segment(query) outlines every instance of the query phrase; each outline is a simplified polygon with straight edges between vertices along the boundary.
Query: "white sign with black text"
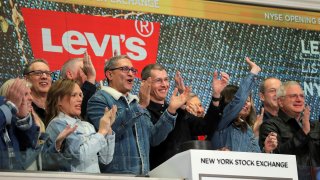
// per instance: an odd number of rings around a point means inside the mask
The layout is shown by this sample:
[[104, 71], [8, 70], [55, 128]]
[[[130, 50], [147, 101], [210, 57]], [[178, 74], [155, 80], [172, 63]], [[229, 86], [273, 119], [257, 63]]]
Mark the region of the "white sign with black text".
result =
[[223, 178], [227, 180], [236, 179], [258, 179], [265, 179], [290, 180], [288, 179], [296, 180], [298, 179], [296, 163], [296, 159], [294, 155], [267, 154], [263, 153], [255, 153], [237, 152], [223, 151], [201, 150], [189, 150], [184, 152], [183, 152], [176, 155], [150, 172], [150, 177], [170, 177], [183, 178], [197, 180], [214, 180]]

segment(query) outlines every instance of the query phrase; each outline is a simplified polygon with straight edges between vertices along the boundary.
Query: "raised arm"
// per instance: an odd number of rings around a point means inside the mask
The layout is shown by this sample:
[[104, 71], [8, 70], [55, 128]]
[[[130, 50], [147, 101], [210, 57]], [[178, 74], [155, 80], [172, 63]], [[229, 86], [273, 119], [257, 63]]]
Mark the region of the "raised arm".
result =
[[141, 107], [145, 108], [149, 105], [150, 101], [151, 84], [151, 77], [150, 77], [148, 78], [146, 79], [148, 80], [142, 80], [139, 93], [139, 103], [141, 106]]
[[184, 82], [184, 81], [181, 75], [180, 71], [177, 71], [174, 78], [175, 82], [175, 87], [178, 88], [178, 91], [180, 94], [184, 92], [186, 88]]
[[89, 83], [95, 84], [96, 76], [96, 71], [93, 65], [90, 55], [88, 55], [87, 51], [85, 51], [83, 61], [83, 71], [87, 77], [87, 81], [91, 82]]
[[212, 101], [213, 105], [217, 107], [219, 106], [219, 102], [221, 98], [221, 93], [224, 88], [228, 85], [229, 79], [229, 75], [227, 73], [223, 72], [221, 72], [221, 79], [218, 79], [218, 73], [216, 70], [213, 75], [213, 80], [211, 85], [212, 87]]
[[225, 128], [230, 125], [229, 124], [233, 122], [233, 121], [238, 115], [245, 103], [251, 91], [255, 84], [255, 77], [261, 70], [261, 68], [253, 62], [247, 57], [246, 56], [246, 61], [250, 67], [250, 73], [246, 78], [241, 81], [240, 86], [235, 95], [232, 101], [224, 108], [222, 117], [223, 121], [220, 121], [219, 125], [218, 126], [218, 130], [220, 130]]

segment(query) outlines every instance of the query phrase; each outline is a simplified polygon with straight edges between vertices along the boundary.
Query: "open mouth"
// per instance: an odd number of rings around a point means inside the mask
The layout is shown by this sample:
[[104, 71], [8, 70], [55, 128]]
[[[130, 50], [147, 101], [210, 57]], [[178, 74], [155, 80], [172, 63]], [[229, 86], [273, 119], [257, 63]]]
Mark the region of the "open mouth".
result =
[[47, 86], [48, 84], [48, 82], [40, 82], [39, 84], [42, 86]]
[[74, 107], [79, 110], [81, 110], [81, 104], [77, 105]]
[[159, 92], [164, 93], [168, 92], [167, 91], [167, 89], [162, 89], [160, 90], [159, 91]]
[[249, 108], [245, 107], [243, 108], [242, 109], [242, 110], [247, 111], [249, 110], [247, 109]]
[[292, 105], [297, 108], [299, 108], [303, 107], [303, 103], [302, 105], [297, 104], [295, 105], [296, 104]]

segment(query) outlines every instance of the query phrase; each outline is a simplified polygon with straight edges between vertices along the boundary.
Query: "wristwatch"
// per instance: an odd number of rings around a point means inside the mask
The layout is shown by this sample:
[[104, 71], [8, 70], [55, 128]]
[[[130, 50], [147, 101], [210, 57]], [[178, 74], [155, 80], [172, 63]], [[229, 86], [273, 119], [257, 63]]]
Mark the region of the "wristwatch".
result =
[[18, 109], [15, 104], [8, 100], [6, 102], [7, 107], [8, 106], [12, 113], [14, 115], [18, 113]]
[[212, 96], [212, 100], [213, 102], [220, 101], [221, 100], [221, 96], [218, 98], [216, 98]]

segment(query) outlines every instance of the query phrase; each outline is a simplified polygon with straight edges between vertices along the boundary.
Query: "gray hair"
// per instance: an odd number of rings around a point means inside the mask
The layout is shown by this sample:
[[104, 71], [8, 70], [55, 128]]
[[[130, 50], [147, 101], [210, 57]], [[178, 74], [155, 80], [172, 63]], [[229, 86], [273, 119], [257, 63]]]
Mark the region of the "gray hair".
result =
[[[111, 69], [116, 68], [116, 64], [117, 65], [119, 60], [125, 59], [129, 59], [130, 61], [130, 58], [126, 55], [117, 55], [119, 56], [114, 56], [109, 59], [110, 60], [105, 61], [104, 70], [105, 75], [107, 73], [105, 72]], [[107, 77], [107, 81], [109, 84], [109, 80]]]
[[65, 79], [66, 77], [67, 79], [67, 75], [66, 73], [68, 69], [73, 69], [70, 67], [74, 66], [77, 61], [83, 61], [83, 58], [72, 58], [68, 60], [63, 64], [63, 65], [61, 69], [60, 76], [60, 77]]
[[291, 86], [297, 85], [301, 87], [299, 83], [295, 81], [289, 81], [282, 83], [282, 84], [278, 90], [277, 91], [277, 98], [283, 97], [286, 96], [286, 89]]
[[[17, 79], [10, 79], [6, 81], [5, 82], [0, 88], [0, 96], [5, 96], [6, 98], [8, 91], [8, 90], [13, 84]], [[23, 80], [26, 84], [27, 87], [31, 88], [32, 86], [33, 85], [26, 80], [24, 78]]]
[[116, 64], [117, 64], [119, 60], [123, 59], [127, 59], [131, 60], [130, 59], [127, 55], [121, 55], [117, 56], [114, 56], [109, 59], [110, 60], [105, 61], [104, 69], [104, 73], [105, 72], [111, 69], [116, 68]]

